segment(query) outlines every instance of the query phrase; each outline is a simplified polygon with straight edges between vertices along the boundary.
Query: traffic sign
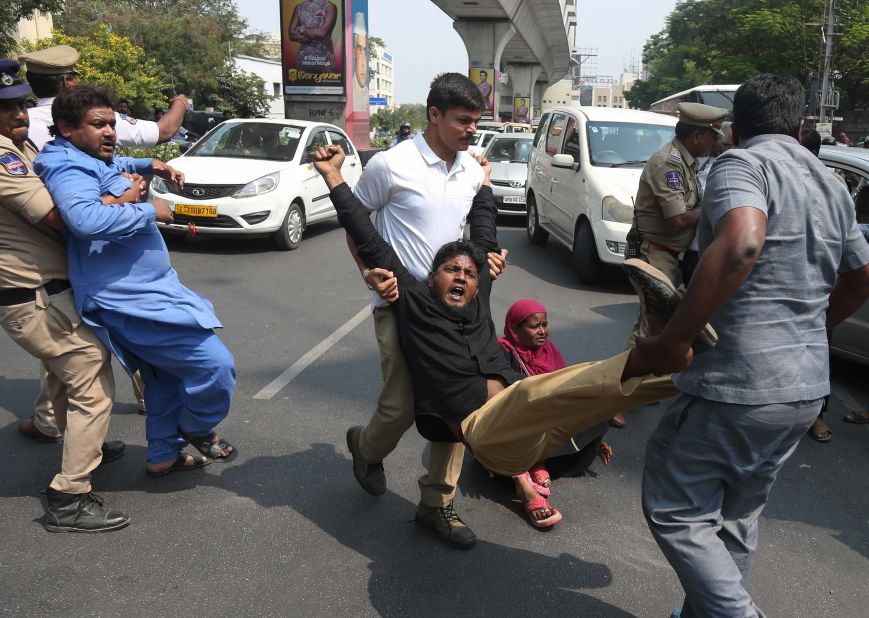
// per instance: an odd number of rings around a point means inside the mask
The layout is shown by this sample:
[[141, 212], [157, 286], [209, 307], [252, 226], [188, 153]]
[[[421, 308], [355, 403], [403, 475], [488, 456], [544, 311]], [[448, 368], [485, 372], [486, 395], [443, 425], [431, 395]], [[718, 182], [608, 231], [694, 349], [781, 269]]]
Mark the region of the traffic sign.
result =
[[375, 97], [371, 96], [373, 97], [369, 97], [369, 104], [372, 106], [384, 106], [388, 105], [388, 99], [385, 97]]

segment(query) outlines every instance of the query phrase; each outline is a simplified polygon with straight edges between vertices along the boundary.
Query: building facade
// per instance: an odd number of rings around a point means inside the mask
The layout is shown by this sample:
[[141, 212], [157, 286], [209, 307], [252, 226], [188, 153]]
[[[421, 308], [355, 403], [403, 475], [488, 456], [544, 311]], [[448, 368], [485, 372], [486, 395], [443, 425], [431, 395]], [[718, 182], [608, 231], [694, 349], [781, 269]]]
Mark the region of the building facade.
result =
[[16, 29], [12, 34], [13, 39], [18, 43], [25, 41], [35, 42], [41, 39], [52, 37], [53, 31], [53, 19], [50, 12], [39, 10], [34, 10], [30, 17], [19, 20], [17, 24]]
[[374, 42], [371, 46], [370, 67], [369, 94], [371, 99], [385, 100], [385, 104], [370, 105], [370, 113], [375, 114], [379, 109], [391, 110], [395, 109], [395, 91], [394, 58], [387, 48]]
[[285, 118], [285, 112], [282, 91], [282, 65], [280, 60], [266, 59], [243, 55], [236, 55], [233, 59], [237, 68], [246, 73], [255, 75], [265, 82], [265, 90], [270, 99], [270, 106], [267, 118]]

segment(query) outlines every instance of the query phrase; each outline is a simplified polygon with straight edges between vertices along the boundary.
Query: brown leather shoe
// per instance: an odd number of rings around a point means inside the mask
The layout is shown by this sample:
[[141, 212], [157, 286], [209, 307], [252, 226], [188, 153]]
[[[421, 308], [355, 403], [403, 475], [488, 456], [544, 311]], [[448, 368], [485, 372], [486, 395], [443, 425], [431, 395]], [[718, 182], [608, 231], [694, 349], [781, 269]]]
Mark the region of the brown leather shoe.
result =
[[53, 437], [43, 433], [35, 426], [33, 415], [29, 418], [25, 419], [20, 419], [17, 423], [18, 431], [23, 435], [41, 442], [52, 443], [58, 443], [62, 441], [62, 436]]

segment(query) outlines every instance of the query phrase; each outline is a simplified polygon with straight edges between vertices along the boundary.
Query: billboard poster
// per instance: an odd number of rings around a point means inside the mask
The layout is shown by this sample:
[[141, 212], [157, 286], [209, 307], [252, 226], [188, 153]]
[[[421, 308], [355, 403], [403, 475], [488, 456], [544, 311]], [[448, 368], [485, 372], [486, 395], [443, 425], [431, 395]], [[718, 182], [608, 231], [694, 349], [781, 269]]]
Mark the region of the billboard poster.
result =
[[529, 106], [529, 97], [514, 97], [513, 102], [513, 122], [519, 123], [530, 124], [531, 122], [531, 109]]
[[582, 84], [580, 87], [580, 106], [593, 106], [593, 86], [589, 84]]
[[345, 0], [348, 15], [347, 42], [348, 55], [347, 64], [349, 69], [347, 77], [347, 89], [348, 97], [345, 112], [345, 128], [357, 147], [366, 148], [370, 143], [369, 82], [370, 78], [368, 40], [368, 0]]
[[485, 106], [481, 115], [482, 120], [494, 120], [495, 73], [494, 69], [489, 66], [484, 68], [471, 68], [469, 74], [470, 79], [479, 89], [485, 102]]
[[345, 79], [345, 37], [344, 0], [281, 0], [281, 29], [284, 94], [344, 95]]

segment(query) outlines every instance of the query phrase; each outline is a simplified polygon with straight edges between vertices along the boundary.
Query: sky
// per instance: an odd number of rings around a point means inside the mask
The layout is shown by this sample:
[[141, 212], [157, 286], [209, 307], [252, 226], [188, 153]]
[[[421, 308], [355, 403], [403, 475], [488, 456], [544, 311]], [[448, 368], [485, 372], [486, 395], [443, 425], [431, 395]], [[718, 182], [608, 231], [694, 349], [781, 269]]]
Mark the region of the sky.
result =
[[[384, 40], [395, 61], [396, 103], [424, 103], [431, 78], [438, 73], [448, 71], [467, 72], [468, 58], [463, 42], [452, 27], [452, 21], [429, 0], [369, 0], [369, 33]], [[618, 78], [632, 54], [639, 63], [643, 45], [648, 37], [662, 29], [666, 16], [675, 7], [675, 0], [578, 0], [577, 48], [598, 48], [597, 73]], [[254, 30], [279, 31], [279, 0], [236, 0], [240, 13]]]

